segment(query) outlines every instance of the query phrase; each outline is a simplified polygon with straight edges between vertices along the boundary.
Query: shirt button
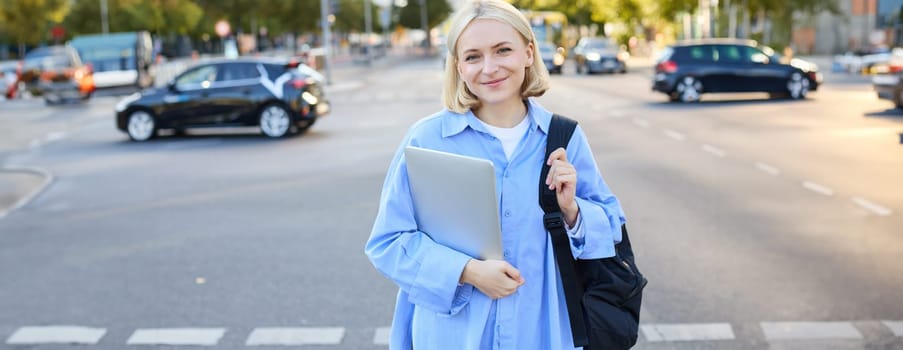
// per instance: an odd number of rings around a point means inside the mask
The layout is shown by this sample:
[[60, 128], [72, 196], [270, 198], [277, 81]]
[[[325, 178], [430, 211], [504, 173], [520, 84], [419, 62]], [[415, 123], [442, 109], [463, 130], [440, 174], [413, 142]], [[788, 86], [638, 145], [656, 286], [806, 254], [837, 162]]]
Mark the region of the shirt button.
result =
[[510, 252], [511, 251], [506, 249], [505, 251], [504, 249], [504, 257], [508, 258], [509, 257], [511, 256]]
[[510, 210], [506, 210], [504, 214], [505, 217], [510, 217], [511, 215], [511, 214]]

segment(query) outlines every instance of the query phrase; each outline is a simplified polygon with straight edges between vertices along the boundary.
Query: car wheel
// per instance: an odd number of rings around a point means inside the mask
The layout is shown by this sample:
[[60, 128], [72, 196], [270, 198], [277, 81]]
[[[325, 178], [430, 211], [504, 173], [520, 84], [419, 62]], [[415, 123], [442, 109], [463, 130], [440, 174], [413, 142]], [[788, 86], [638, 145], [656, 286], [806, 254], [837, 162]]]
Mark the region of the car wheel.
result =
[[804, 78], [800, 72], [794, 72], [789, 78], [787, 83], [787, 87], [789, 94], [792, 99], [804, 99], [808, 93], [809, 87], [809, 83], [808, 79]]
[[703, 88], [702, 83], [693, 77], [687, 76], [680, 79], [675, 89], [680, 101], [686, 103], [699, 101]]
[[260, 111], [259, 123], [262, 133], [271, 138], [280, 138], [289, 134], [291, 127], [291, 118], [289, 112], [283, 107], [277, 104], [268, 104]]
[[137, 110], [130, 113], [127, 120], [127, 133], [131, 140], [139, 142], [146, 141], [156, 136], [157, 132], [156, 122], [153, 116], [148, 112], [144, 110]]

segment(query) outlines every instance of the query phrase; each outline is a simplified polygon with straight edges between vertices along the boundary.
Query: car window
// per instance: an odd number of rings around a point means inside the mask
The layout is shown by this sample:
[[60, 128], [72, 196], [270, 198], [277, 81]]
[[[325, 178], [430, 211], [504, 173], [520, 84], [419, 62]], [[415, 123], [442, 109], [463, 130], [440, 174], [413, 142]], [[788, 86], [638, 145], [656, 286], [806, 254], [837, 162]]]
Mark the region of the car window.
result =
[[722, 63], [732, 64], [742, 63], [746, 63], [749, 61], [748, 57], [745, 52], [741, 47], [733, 45], [718, 45], [716, 50], [717, 60]]
[[260, 75], [255, 63], [234, 63], [230, 64], [221, 65], [219, 74], [217, 76], [217, 81], [230, 81], [250, 79], [257, 79]]
[[206, 82], [208, 84], [211, 82], [216, 81], [217, 70], [215, 65], [206, 65], [200, 67], [194, 68], [184, 73], [177, 78], [175, 82], [177, 86], [200, 85]]
[[769, 56], [761, 50], [753, 47], [745, 47], [746, 51], [746, 61], [754, 63], [769, 63]]
[[270, 80], [274, 80], [286, 72], [286, 68], [283, 66], [275, 64], [265, 64], [264, 66], [267, 73], [268, 77]]
[[683, 47], [679, 50], [676, 50], [674, 55], [675, 59], [683, 61], [710, 62], [715, 61], [714, 57], [713, 48], [709, 45], [699, 45], [697, 46], [689, 46]]

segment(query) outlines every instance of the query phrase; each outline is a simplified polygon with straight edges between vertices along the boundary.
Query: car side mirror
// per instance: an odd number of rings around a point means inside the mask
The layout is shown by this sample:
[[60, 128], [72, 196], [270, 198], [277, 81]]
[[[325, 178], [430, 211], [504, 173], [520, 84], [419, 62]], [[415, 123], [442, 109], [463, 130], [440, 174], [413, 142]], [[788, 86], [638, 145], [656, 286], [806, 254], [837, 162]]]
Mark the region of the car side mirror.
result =
[[168, 90], [173, 92], [177, 92], [178, 90], [174, 81], [169, 81], [167, 84], [167, 88]]

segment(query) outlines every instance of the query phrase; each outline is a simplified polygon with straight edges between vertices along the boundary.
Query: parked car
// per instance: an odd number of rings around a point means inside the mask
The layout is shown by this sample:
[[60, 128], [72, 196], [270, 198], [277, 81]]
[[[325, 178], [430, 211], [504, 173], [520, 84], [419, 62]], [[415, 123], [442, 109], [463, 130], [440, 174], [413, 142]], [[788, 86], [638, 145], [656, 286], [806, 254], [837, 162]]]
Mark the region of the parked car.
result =
[[822, 77], [815, 64], [799, 59], [792, 59], [787, 63], [782, 63], [782, 58], [769, 48], [757, 46], [756, 41], [729, 39], [704, 39], [681, 42], [665, 49], [656, 64], [652, 89], [667, 95], [671, 101], [698, 102], [702, 93], [736, 92], [767, 92], [772, 97], [789, 97], [793, 99], [804, 99], [810, 91], [815, 91], [822, 82]]
[[854, 73], [872, 74], [875, 67], [879, 67], [888, 63], [892, 56], [892, 51], [889, 47], [879, 46], [865, 50], [853, 51], [844, 52], [846, 53], [834, 56], [832, 64], [835, 66], [835, 71], [844, 71]]
[[24, 58], [20, 75], [20, 81], [24, 83], [24, 88], [34, 95], [42, 95], [47, 104], [54, 104], [64, 102], [68, 100], [86, 100], [90, 98], [95, 89], [93, 78], [93, 72], [90, 66], [83, 64], [76, 50], [69, 46], [49, 46], [35, 49], [27, 53]]
[[18, 77], [18, 70], [19, 64], [15, 61], [8, 61], [4, 62], [0, 62], [0, 95], [8, 99], [12, 99], [16, 96]]
[[608, 38], [596, 38], [584, 37], [579, 40], [574, 50], [576, 65], [576, 69], [578, 74], [585, 72], [589, 73], [604, 72], [613, 73], [617, 72], [622, 73], [626, 73], [627, 68], [626, 66], [627, 52], [620, 49], [616, 42]]
[[155, 137], [160, 129], [171, 129], [179, 131], [194, 127], [259, 126], [263, 134], [272, 138], [280, 138], [295, 132], [300, 133], [311, 127], [317, 119], [330, 113], [330, 105], [320, 84], [317, 80], [298, 71], [298, 62], [268, 58], [240, 58], [242, 59], [208, 61], [195, 66], [180, 74], [164, 87], [144, 90], [124, 98], [115, 107], [117, 127], [135, 141], [145, 141]]
[[563, 67], [565, 60], [564, 49], [561, 47], [556, 47], [554, 44], [546, 42], [539, 42], [538, 47], [541, 57], [550, 74], [562, 74]]

